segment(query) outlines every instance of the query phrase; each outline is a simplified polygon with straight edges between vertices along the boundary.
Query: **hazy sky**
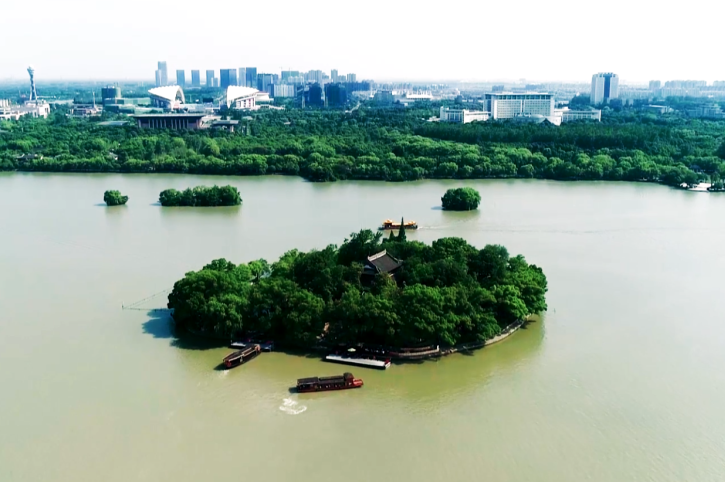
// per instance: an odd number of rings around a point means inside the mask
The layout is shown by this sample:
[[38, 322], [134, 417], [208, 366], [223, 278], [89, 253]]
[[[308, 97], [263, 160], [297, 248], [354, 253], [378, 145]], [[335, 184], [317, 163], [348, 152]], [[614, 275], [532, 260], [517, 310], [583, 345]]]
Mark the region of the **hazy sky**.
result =
[[96, 0], [1, 0], [0, 79], [26, 78], [26, 66], [34, 65], [38, 79], [153, 79], [157, 60], [167, 60], [171, 79], [176, 69], [199, 70], [256, 66], [259, 72], [279, 72], [282, 67], [300, 71], [337, 68], [341, 74], [355, 72], [358, 78], [484, 80], [508, 79], [590, 81], [593, 72], [614, 71], [625, 81], [682, 79], [725, 80], [722, 31], [723, 20], [717, 0], [700, 0], [655, 2], [650, 0], [611, 0], [595, 2], [578, 0], [521, 0], [517, 2], [448, 0], [440, 2], [399, 0], [368, 0], [361, 2], [322, 0], [307, 2], [281, 0], [255, 2], [240, 0], [180, 1], [142, 0], [102, 1]]

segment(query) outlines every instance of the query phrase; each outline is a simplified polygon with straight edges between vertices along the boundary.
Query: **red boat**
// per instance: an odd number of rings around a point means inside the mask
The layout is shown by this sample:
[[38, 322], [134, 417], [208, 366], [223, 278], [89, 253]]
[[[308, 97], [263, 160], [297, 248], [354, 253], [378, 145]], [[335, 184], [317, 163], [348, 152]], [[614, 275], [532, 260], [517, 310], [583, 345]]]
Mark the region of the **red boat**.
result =
[[224, 358], [223, 361], [224, 365], [228, 368], [231, 368], [240, 365], [257, 356], [261, 352], [261, 348], [259, 344], [250, 344], [252, 345], [247, 345], [244, 349], [234, 352]]
[[336, 390], [359, 388], [363, 386], [363, 380], [361, 379], [354, 378], [352, 374], [347, 372], [342, 375], [326, 377], [314, 377], [298, 379], [297, 384], [297, 391], [301, 393]]

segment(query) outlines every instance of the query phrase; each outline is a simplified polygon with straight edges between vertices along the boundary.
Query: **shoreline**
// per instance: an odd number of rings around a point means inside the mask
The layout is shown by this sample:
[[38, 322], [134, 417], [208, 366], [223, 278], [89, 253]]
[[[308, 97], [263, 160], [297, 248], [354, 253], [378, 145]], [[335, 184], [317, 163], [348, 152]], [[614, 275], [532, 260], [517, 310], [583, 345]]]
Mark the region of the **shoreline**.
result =
[[[390, 360], [396, 362], [417, 361], [442, 357], [462, 352], [477, 350], [500, 342], [506, 339], [515, 333], [524, 325], [531, 322], [529, 318], [510, 324], [499, 334], [482, 342], [470, 343], [465, 343], [445, 348], [438, 347], [434, 350], [405, 352], [411, 348], [398, 348], [396, 352], [388, 352]], [[183, 330], [191, 336], [208, 341], [218, 341], [228, 348], [231, 343], [230, 338], [211, 334], [206, 334], [187, 329]], [[274, 350], [284, 353], [290, 352], [321, 353], [328, 353], [332, 350], [324, 345], [305, 349], [288, 349]], [[170, 317], [170, 322], [173, 323], [173, 317]]]

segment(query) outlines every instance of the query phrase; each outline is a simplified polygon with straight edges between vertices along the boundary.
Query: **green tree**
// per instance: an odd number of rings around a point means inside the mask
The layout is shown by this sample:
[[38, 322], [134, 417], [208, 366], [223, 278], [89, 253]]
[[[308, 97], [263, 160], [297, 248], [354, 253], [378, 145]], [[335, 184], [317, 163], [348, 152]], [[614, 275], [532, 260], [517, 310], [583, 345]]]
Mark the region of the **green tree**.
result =
[[477, 209], [481, 199], [480, 194], [475, 190], [468, 187], [463, 188], [449, 189], [441, 199], [443, 208], [444, 210], [467, 211]]
[[111, 206], [124, 205], [126, 204], [129, 198], [123, 195], [117, 190], [109, 190], [104, 192], [104, 201], [107, 206]]

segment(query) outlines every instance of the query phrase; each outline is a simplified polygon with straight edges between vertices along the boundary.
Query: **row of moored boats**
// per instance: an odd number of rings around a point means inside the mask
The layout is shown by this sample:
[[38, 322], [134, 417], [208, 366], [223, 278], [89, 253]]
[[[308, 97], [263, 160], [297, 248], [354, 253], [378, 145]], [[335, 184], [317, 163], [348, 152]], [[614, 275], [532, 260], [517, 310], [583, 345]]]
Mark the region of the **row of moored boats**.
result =
[[[355, 378], [351, 373], [347, 372], [341, 375], [321, 377], [314, 377], [302, 378], [297, 380], [296, 390], [301, 393], [359, 388], [363, 386], [363, 379]], [[255, 358], [263, 351], [272, 351], [274, 347], [273, 342], [262, 343], [232, 342], [231, 346], [240, 349], [226, 356], [223, 360], [223, 365], [228, 369], [241, 365]], [[371, 368], [388, 369], [391, 363], [389, 359], [378, 359], [374, 356], [356, 356], [350, 353], [341, 355], [336, 353], [325, 356], [325, 360], [340, 363]]]

